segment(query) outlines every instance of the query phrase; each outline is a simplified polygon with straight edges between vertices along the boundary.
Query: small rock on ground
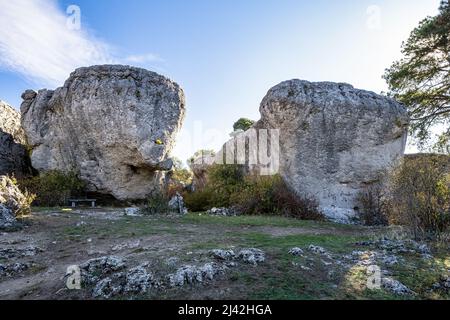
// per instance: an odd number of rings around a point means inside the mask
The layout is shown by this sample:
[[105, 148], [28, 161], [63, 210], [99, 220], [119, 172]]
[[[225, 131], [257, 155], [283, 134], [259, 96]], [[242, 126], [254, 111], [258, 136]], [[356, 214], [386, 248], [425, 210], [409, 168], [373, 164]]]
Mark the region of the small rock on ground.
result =
[[215, 249], [210, 251], [210, 255], [219, 260], [231, 260], [235, 259], [236, 255], [234, 251], [232, 250], [225, 250], [219, 249]]
[[248, 248], [250, 249], [245, 249], [241, 250], [238, 254], [238, 258], [242, 260], [243, 262], [251, 264], [256, 265], [265, 261], [265, 254], [262, 250], [254, 248]]
[[198, 267], [199, 266], [186, 265], [179, 268], [175, 273], [168, 275], [168, 279], [170, 287], [182, 286], [186, 284], [202, 284], [206, 280], [213, 280], [217, 276], [224, 273], [227, 268], [216, 263], [207, 263], [202, 266]]
[[304, 252], [301, 248], [295, 247], [291, 249], [290, 249], [288, 253], [295, 256], [301, 256]]

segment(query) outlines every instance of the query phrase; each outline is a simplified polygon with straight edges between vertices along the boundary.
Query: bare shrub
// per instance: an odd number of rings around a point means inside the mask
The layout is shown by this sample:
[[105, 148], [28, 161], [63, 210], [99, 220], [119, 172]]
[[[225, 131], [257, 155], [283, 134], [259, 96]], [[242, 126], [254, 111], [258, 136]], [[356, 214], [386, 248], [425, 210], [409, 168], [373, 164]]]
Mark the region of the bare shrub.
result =
[[360, 221], [365, 225], [370, 226], [388, 225], [388, 203], [386, 199], [386, 195], [382, 185], [378, 184], [370, 186], [365, 190], [358, 194], [357, 201], [360, 205], [358, 213]]
[[283, 181], [279, 175], [273, 176], [248, 176], [245, 180], [245, 187], [240, 191], [235, 193], [231, 199], [232, 203], [238, 210], [244, 214], [254, 215], [258, 214], [269, 215], [277, 215], [296, 218], [304, 220], [324, 220], [324, 216], [319, 211], [317, 202], [306, 198], [300, 197], [290, 190], [288, 186]]
[[166, 193], [161, 191], [156, 191], [150, 196], [148, 198], [143, 209], [143, 213], [146, 214], [150, 215], [163, 214], [167, 213], [170, 211], [169, 204], [168, 204], [170, 199]]
[[392, 223], [408, 226], [411, 230], [415, 238], [440, 238], [448, 229], [450, 225], [450, 181], [449, 166], [450, 162], [448, 156], [434, 155], [417, 155], [405, 159], [393, 172], [390, 179], [389, 220]]
[[75, 172], [64, 173], [59, 171], [54, 170], [43, 173], [38, 176], [21, 179], [17, 182], [21, 190], [29, 192], [36, 195], [36, 197], [33, 204], [37, 206], [62, 206], [67, 205], [68, 198], [81, 195], [85, 189], [85, 183], [79, 179]]
[[186, 192], [183, 194], [186, 205], [191, 211], [204, 211], [213, 207], [233, 207], [242, 214], [247, 215], [278, 215], [311, 220], [323, 220], [324, 216], [318, 211], [318, 205], [315, 201], [299, 197], [289, 189], [279, 175], [267, 176], [249, 175], [245, 173], [245, 167], [241, 165], [212, 165], [208, 170], [208, 182], [202, 189], [191, 192]]

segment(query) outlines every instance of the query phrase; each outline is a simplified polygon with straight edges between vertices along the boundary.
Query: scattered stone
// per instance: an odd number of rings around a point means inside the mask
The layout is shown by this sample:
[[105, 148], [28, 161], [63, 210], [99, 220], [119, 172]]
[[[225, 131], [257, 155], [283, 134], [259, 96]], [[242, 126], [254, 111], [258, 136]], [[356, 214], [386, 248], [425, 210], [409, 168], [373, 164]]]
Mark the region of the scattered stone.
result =
[[99, 298], [108, 299], [120, 293], [123, 289], [124, 288], [120, 285], [114, 285], [113, 281], [112, 279], [107, 277], [99, 281], [95, 286], [92, 292], [92, 296], [95, 298]]
[[166, 258], [165, 264], [169, 266], [170, 267], [176, 267], [180, 259], [177, 257], [171, 257], [167, 259]]
[[131, 207], [129, 208], [125, 208], [124, 211], [124, 215], [127, 216], [135, 217], [138, 216], [142, 216], [143, 214], [141, 209], [136, 207]]
[[82, 277], [82, 282], [87, 285], [93, 285], [92, 297], [99, 298], [108, 299], [116, 295], [124, 293], [141, 294], [147, 293], [149, 289], [159, 286], [152, 273], [147, 270], [149, 263], [147, 262], [126, 271], [125, 260], [119, 257], [111, 256], [107, 256], [89, 260], [80, 266]]
[[308, 250], [316, 254], [321, 254], [323, 255], [327, 253], [327, 252], [323, 247], [312, 245], [311, 244], [308, 248]]
[[0, 230], [11, 231], [13, 231], [21, 228], [21, 226], [16, 219], [11, 209], [0, 203]]
[[295, 247], [291, 249], [290, 249], [288, 253], [295, 256], [302, 256], [304, 252], [301, 248]]
[[300, 265], [300, 269], [302, 269], [304, 271], [311, 271], [311, 268], [308, 267], [303, 265]]
[[446, 276], [448, 277], [442, 278], [442, 284], [445, 288], [450, 289], [450, 276]]
[[238, 264], [235, 262], [231, 261], [227, 261], [226, 263], [225, 261], [225, 266], [231, 268], [233, 268], [237, 266]]
[[82, 282], [90, 285], [95, 284], [100, 281], [101, 277], [112, 273], [118, 271], [125, 269], [125, 260], [119, 257], [111, 256], [105, 256], [99, 258], [91, 259], [84, 263], [80, 265], [81, 274], [82, 274]]
[[185, 100], [183, 91], [178, 84], [158, 74], [144, 69], [119, 65], [101, 65], [81, 68], [74, 71], [61, 87], [55, 90], [25, 91], [22, 96], [23, 100], [21, 107], [22, 125], [26, 133], [28, 142], [32, 149], [31, 161], [34, 168], [41, 172], [53, 170], [78, 172], [81, 179], [87, 182], [88, 190], [111, 195], [120, 200], [145, 199], [164, 187], [165, 173], [173, 167], [173, 161], [167, 157], [173, 148], [176, 136], [182, 124], [185, 113]]
[[323, 247], [312, 245], [311, 244], [308, 248], [309, 251], [316, 254], [321, 255], [326, 258], [332, 260], [333, 260], [333, 258], [329, 252], [325, 249]]
[[88, 224], [84, 221], [80, 221], [82, 222], [77, 222], [76, 225], [76, 227], [79, 227], [87, 225]]
[[321, 258], [321, 262], [324, 266], [328, 266], [333, 265], [333, 262], [329, 262], [322, 259]]
[[27, 270], [30, 266], [29, 264], [21, 263], [12, 263], [14, 264], [10, 264], [6, 265], [0, 264], [0, 277], [4, 277], [2, 276], [9, 277], [14, 276], [22, 272]]
[[251, 264], [256, 265], [265, 261], [265, 254], [262, 250], [254, 248], [248, 248], [250, 249], [245, 249], [241, 250], [238, 254], [238, 258], [242, 260], [243, 262]]
[[421, 255], [423, 259], [428, 259], [432, 258], [431, 251], [426, 243], [419, 243], [413, 240], [408, 239], [404, 240], [383, 238], [373, 241], [368, 241], [358, 242], [357, 245], [364, 246], [369, 246], [389, 252], [396, 254], [404, 254], [408, 253]]
[[43, 252], [44, 250], [36, 246], [31, 245], [23, 248], [0, 248], [0, 258], [8, 259], [22, 257], [28, 257], [37, 255], [39, 253]]
[[441, 290], [450, 291], [450, 276], [445, 276], [441, 277], [440, 281], [434, 284], [433, 283], [432, 290]]
[[215, 249], [210, 251], [211, 256], [212, 256], [217, 259], [226, 261], [235, 259], [236, 255], [233, 250], [225, 250], [219, 249]]
[[349, 260], [359, 266], [366, 266], [377, 265], [377, 261], [378, 261], [385, 265], [390, 266], [395, 265], [399, 263], [404, 260], [402, 258], [392, 254], [389, 254], [385, 251], [353, 251], [351, 254], [342, 256], [344, 259]]
[[188, 210], [185, 205], [183, 197], [177, 192], [176, 195], [171, 198], [168, 204], [169, 208], [177, 213], [184, 215], [188, 213]]
[[181, 267], [174, 273], [168, 276], [168, 280], [171, 287], [182, 286], [186, 284], [191, 284], [189, 285], [198, 284], [202, 284], [206, 280], [213, 280], [215, 277], [224, 273], [227, 268], [216, 263], [207, 263], [200, 267], [190, 265], [186, 265]]
[[139, 247], [141, 243], [141, 241], [139, 240], [137, 240], [133, 242], [128, 242], [121, 244], [114, 245], [111, 250], [114, 251], [120, 251], [126, 249], [135, 249]]
[[219, 208], [215, 208], [215, 207], [207, 211], [207, 214], [217, 216], [237, 216], [238, 214], [237, 210], [236, 210], [233, 208], [224, 208], [226, 207]]
[[106, 251], [92, 250], [87, 250], [87, 254], [90, 256], [99, 256], [106, 255], [107, 253]]
[[393, 255], [389, 255], [387, 256], [383, 256], [382, 258], [382, 262], [387, 265], [390, 266], [395, 265], [399, 263], [399, 258], [397, 256]]
[[147, 292], [151, 288], [157, 286], [157, 283], [153, 276], [154, 275], [146, 270], [147, 265], [145, 263], [144, 265], [138, 266], [129, 270], [126, 275], [126, 282], [124, 287], [124, 291], [128, 293], [143, 294]]
[[434, 258], [432, 255], [428, 254], [422, 254], [421, 256], [423, 260], [430, 260]]
[[407, 287], [399, 281], [394, 279], [390, 277], [383, 277], [382, 280], [382, 287], [387, 290], [397, 295], [412, 295], [415, 293], [412, 291]]

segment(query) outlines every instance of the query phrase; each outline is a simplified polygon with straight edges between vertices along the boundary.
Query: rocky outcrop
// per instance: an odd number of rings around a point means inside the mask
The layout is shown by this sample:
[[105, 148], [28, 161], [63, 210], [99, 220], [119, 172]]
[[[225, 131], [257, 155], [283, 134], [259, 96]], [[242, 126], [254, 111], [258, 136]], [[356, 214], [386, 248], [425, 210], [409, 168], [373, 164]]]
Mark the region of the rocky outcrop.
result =
[[169, 210], [170, 210], [175, 213], [181, 214], [183, 215], [188, 213], [188, 209], [186, 207], [184, 201], [184, 199], [177, 191], [176, 194], [169, 200], [168, 205]]
[[12, 179], [7, 176], [0, 176], [0, 230], [13, 230], [19, 228], [20, 226], [16, 219], [16, 216], [20, 216], [29, 213], [29, 206], [31, 200], [25, 195], [21, 192]]
[[371, 92], [356, 89], [347, 84], [326, 82], [315, 83], [299, 80], [290, 80], [282, 83], [271, 89], [261, 103], [260, 111], [265, 128], [280, 130], [280, 173], [285, 181], [297, 194], [316, 199], [324, 214], [333, 220], [345, 221], [354, 216], [357, 209], [356, 197], [359, 192], [369, 186], [380, 182], [380, 176], [403, 156], [407, 136], [408, 118], [406, 109], [402, 105], [391, 99]]
[[106, 194], [110, 194], [120, 200], [145, 198], [160, 187], [163, 182], [163, 171], [170, 170], [172, 166], [169, 154], [174, 145], [175, 136], [181, 126], [185, 111], [184, 93], [178, 85], [165, 77], [143, 69], [117, 65], [104, 65], [78, 69], [70, 75], [64, 86], [55, 90], [26, 91], [22, 96], [23, 100], [21, 107], [22, 121], [29, 143], [33, 149], [31, 158], [33, 167], [40, 171], [56, 170], [77, 172], [80, 178], [87, 182], [90, 190]]
[[20, 114], [9, 105], [2, 101], [0, 101], [0, 175], [10, 175], [12, 174], [18, 177], [31, 173], [30, 163], [27, 151], [26, 150], [26, 141], [25, 134], [21, 126]]

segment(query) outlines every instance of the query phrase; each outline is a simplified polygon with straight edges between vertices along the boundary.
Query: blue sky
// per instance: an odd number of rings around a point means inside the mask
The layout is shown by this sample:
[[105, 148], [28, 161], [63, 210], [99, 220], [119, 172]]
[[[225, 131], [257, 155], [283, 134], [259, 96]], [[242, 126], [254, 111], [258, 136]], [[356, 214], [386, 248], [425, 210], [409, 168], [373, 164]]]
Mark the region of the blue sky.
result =
[[[234, 121], [241, 117], [259, 119], [259, 103], [271, 87], [284, 80], [298, 78], [314, 81], [334, 81], [351, 83], [356, 87], [377, 92], [387, 89], [381, 77], [385, 68], [400, 57], [400, 46], [418, 22], [428, 15], [436, 14], [440, 0], [319, 0], [313, 1], [291, 0], [83, 0], [0, 0], [0, 98], [19, 108], [21, 92], [28, 88], [56, 87], [60, 85], [74, 67], [84, 65], [111, 61], [141, 66], [168, 76], [183, 87], [187, 100], [187, 115], [174, 155], [186, 160], [198, 148], [218, 148], [227, 138]], [[81, 30], [65, 30], [66, 8], [70, 5], [77, 5], [81, 10]], [[17, 24], [12, 26], [9, 22], [17, 20]]]

